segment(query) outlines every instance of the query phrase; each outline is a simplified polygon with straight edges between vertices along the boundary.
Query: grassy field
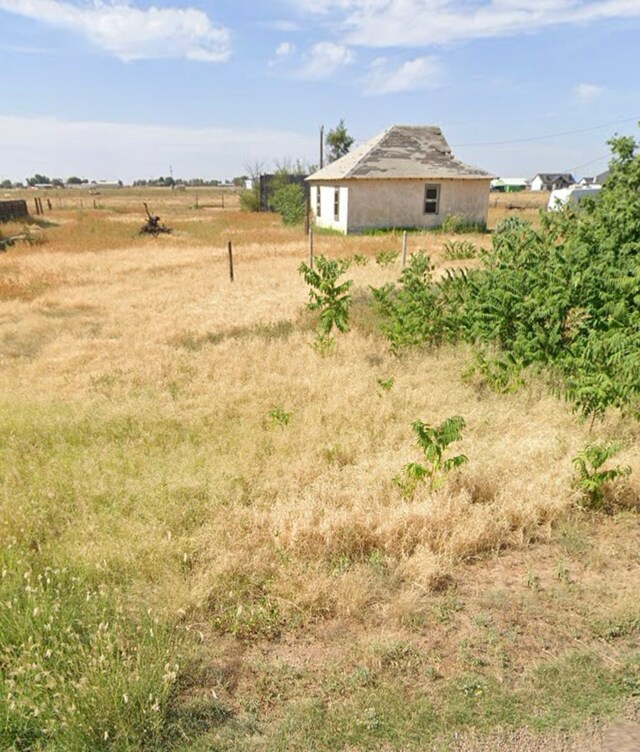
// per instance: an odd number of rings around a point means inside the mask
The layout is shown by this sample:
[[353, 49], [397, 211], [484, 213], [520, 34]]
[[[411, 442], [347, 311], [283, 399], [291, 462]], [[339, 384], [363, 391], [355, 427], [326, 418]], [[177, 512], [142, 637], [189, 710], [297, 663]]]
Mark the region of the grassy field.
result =
[[[635, 734], [640, 692], [640, 425], [613, 412], [590, 430], [533, 377], [514, 394], [497, 394], [466, 374], [472, 355], [462, 346], [393, 357], [369, 306], [370, 288], [398, 278], [399, 260], [379, 265], [376, 255], [401, 248], [401, 236], [315, 237], [315, 253], [344, 258], [359, 254], [369, 261], [347, 271], [354, 281], [352, 327], [325, 357], [313, 348], [315, 317], [305, 309], [309, 293], [297, 269], [308, 246], [300, 229], [283, 228], [277, 216], [240, 213], [233, 195], [218, 209], [219, 191], [181, 193], [160, 190], [116, 190], [99, 196], [46, 192], [54, 207], [0, 258], [0, 541], [0, 748], [17, 750], [258, 750], [599, 750], [610, 734]], [[436, 492], [422, 487], [408, 500], [394, 481], [405, 464], [421, 459], [410, 424], [417, 419], [436, 424], [454, 414], [467, 420], [459, 448], [470, 460]], [[610, 486], [603, 512], [582, 508], [571, 458], [593, 439], [617, 440], [623, 447], [615, 460], [633, 467], [633, 474]], [[408, 251], [427, 250], [438, 270], [475, 262], [445, 260], [446, 235], [412, 232]], [[536, 217], [536, 195], [498, 196], [489, 225], [510, 214]], [[137, 236], [145, 201], [175, 232], [155, 239]], [[226, 243], [234, 244], [235, 283], [229, 282]], [[22, 224], [3, 225], [2, 234], [25, 234]], [[492, 242], [488, 234], [464, 236], [482, 247]]]

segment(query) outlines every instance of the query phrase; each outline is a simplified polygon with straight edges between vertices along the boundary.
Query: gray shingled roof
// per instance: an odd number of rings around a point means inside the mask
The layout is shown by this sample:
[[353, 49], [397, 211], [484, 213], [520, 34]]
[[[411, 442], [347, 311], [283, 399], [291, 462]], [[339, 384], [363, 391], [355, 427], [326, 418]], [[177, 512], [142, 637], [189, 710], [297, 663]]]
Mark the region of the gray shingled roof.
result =
[[445, 178], [490, 179], [494, 176], [484, 170], [465, 164], [455, 158], [440, 128], [435, 126], [413, 126], [395, 125], [355, 149], [344, 156], [308, 177], [308, 181], [319, 181], [351, 179], [370, 179], [399, 178], [428, 179]]
[[538, 173], [533, 179], [536, 177], [540, 177], [543, 182], [553, 182], [561, 178], [566, 179], [570, 182], [575, 182], [573, 176], [569, 173]]

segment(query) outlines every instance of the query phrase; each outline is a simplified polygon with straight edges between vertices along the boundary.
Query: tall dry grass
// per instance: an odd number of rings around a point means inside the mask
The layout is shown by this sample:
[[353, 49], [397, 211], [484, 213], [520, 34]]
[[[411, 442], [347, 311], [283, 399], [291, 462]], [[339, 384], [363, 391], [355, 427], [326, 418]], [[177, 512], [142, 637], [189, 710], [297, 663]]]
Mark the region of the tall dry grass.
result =
[[[286, 605], [279, 610], [311, 616], [321, 613], [368, 616], [364, 605], [379, 607], [406, 600], [406, 591], [428, 587], [457, 562], [546, 535], [550, 524], [574, 503], [571, 457], [588, 436], [564, 406], [533, 385], [514, 396], [493, 396], [460, 379], [469, 357], [461, 348], [393, 358], [385, 341], [365, 327], [340, 338], [335, 355], [323, 358], [312, 349], [309, 319], [303, 314], [307, 293], [296, 267], [306, 254], [303, 238], [282, 245], [238, 244], [235, 283], [228, 282], [224, 249], [163, 243], [97, 253], [32, 253], [10, 257], [13, 278], [29, 292], [2, 302], [2, 389], [24, 420], [34, 406], [57, 415], [70, 431], [78, 418], [81, 433], [95, 421], [100, 455], [88, 441], [70, 475], [88, 497], [113, 496], [106, 509], [76, 498], [68, 508], [68, 523], [56, 538], [56, 548], [98, 562], [106, 559], [147, 582], [163, 572], [153, 590], [164, 605], [206, 608], [221, 599], [228, 579], [268, 580], [267, 591]], [[461, 447], [471, 462], [436, 495], [423, 491], [408, 502], [392, 482], [405, 463], [419, 458], [410, 427], [416, 418], [435, 423], [454, 413], [465, 416], [467, 427]], [[396, 276], [398, 269], [371, 264], [350, 269], [357, 294]], [[320, 238], [320, 250], [360, 249], [363, 240]], [[200, 520], [186, 532], [172, 493], [176, 493]], [[276, 406], [292, 413], [287, 426], [269, 426], [267, 415]], [[134, 434], [111, 437], [109, 425], [126, 422]], [[379, 562], [384, 576], [372, 592], [370, 579]], [[380, 393], [378, 380], [394, 378], [390, 392]], [[184, 554], [192, 561], [186, 581], [181, 575]], [[142, 575], [145, 556], [152, 570]]]
[[[124, 615], [148, 608], [163, 621], [189, 628], [191, 634], [211, 630], [240, 639], [271, 639], [331, 618], [358, 630], [364, 625], [391, 631], [421, 623], [442, 590], [452, 587], [464, 567], [502, 550], [517, 550], [545, 538], [576, 504], [571, 459], [590, 437], [589, 431], [535, 379], [514, 395], [497, 395], [461, 377], [471, 358], [464, 348], [446, 348], [394, 357], [374, 326], [365, 302], [369, 288], [397, 278], [399, 261], [386, 268], [373, 262], [376, 254], [399, 242], [398, 236], [355, 238], [316, 237], [316, 252], [337, 255], [363, 254], [370, 263], [349, 268], [359, 306], [352, 331], [338, 338], [335, 352], [324, 358], [313, 348], [313, 318], [305, 309], [308, 293], [296, 267], [306, 258], [306, 241], [299, 232], [282, 229], [272, 217], [237, 220], [230, 212], [229, 226], [197, 229], [183, 216], [184, 235], [108, 248], [103, 238], [80, 254], [72, 245], [74, 217], [50, 231], [49, 245], [13, 250], [0, 258], [0, 412], [2, 488], [0, 499], [0, 539], [26, 564], [70, 569], [82, 580], [114, 589]], [[416, 418], [434, 424], [451, 415], [462, 415], [468, 423], [458, 448], [470, 461], [435, 494], [422, 487], [409, 501], [393, 481], [406, 463], [421, 459], [410, 426]], [[627, 444], [619, 459], [638, 468], [637, 426], [613, 416], [596, 430], [605, 438], [626, 432]], [[425, 248], [441, 266], [442, 236], [410, 235], [411, 249]], [[224, 236], [234, 230], [236, 282], [229, 282]], [[639, 497], [637, 472], [618, 493], [623, 504]], [[170, 692], [160, 671], [158, 693]], [[379, 382], [393, 379], [392, 388], [383, 391]]]

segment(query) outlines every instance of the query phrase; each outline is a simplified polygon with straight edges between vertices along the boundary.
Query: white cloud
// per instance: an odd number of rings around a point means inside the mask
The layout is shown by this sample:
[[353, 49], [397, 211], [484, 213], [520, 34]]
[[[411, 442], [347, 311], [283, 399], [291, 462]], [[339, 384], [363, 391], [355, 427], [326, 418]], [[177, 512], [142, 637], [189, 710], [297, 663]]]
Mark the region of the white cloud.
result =
[[220, 62], [227, 60], [230, 53], [230, 34], [228, 29], [214, 25], [206, 13], [195, 8], [150, 7], [146, 9], [138, 8], [127, 0], [94, 0], [88, 4], [78, 5], [58, 0], [0, 0], [0, 10], [24, 16], [50, 25], [84, 34], [93, 44], [125, 61], [154, 58], [184, 58], [203, 61]]
[[354, 60], [353, 54], [347, 46], [331, 42], [320, 42], [312, 47], [307, 56], [306, 62], [301, 71], [300, 76], [307, 79], [322, 79], [329, 78], [341, 68]]
[[580, 83], [574, 87], [573, 92], [575, 99], [582, 104], [588, 104], [599, 98], [605, 91], [603, 87], [597, 85], [585, 83]]
[[294, 55], [296, 48], [294, 44], [290, 42], [284, 41], [277, 46], [275, 50], [275, 58], [268, 60], [268, 66], [272, 68], [283, 63]]
[[444, 44], [454, 41], [521, 34], [556, 25], [591, 23], [604, 20], [640, 17], [640, 0], [290, 0], [304, 12], [332, 14], [344, 43], [375, 47], [398, 46], [418, 46]]
[[64, 121], [53, 118], [29, 118], [0, 116], [0, 143], [4, 144], [0, 179], [22, 180], [37, 172], [65, 178], [73, 174], [90, 179], [111, 178], [130, 182], [136, 178], [146, 178], [166, 174], [169, 164], [173, 165], [176, 177], [212, 177], [223, 178], [243, 174], [245, 164], [256, 162], [266, 163], [276, 156], [291, 155], [304, 161], [312, 161], [317, 151], [317, 135], [293, 131], [251, 128], [198, 128], [116, 123]]
[[295, 50], [295, 45], [289, 42], [282, 42], [276, 47], [275, 53], [278, 58], [283, 58], [288, 56], [292, 54]]
[[407, 61], [398, 66], [392, 66], [386, 58], [379, 58], [373, 62], [370, 74], [366, 84], [366, 93], [374, 95], [379, 95], [423, 89], [437, 88], [441, 85], [443, 72], [438, 59], [432, 56], [422, 56]]

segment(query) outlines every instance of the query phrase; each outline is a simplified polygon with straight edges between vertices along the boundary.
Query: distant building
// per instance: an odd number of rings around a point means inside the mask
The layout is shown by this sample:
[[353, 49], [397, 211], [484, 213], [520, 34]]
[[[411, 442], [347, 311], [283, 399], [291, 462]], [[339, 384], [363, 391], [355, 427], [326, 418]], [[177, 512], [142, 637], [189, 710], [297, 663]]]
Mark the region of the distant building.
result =
[[531, 180], [530, 187], [532, 191], [551, 191], [564, 188], [568, 188], [576, 182], [573, 176], [568, 173], [539, 173]]
[[490, 173], [462, 162], [455, 158], [440, 128], [435, 126], [413, 126], [395, 125], [307, 178], [311, 187], [310, 204], [315, 222], [318, 226], [335, 229], [347, 233], [379, 228], [430, 228], [440, 226], [448, 215], [455, 215], [474, 223], [486, 223], [489, 199]]
[[529, 183], [525, 178], [497, 178], [492, 180], [490, 186], [492, 191], [506, 193], [517, 192], [528, 189]]
[[105, 189], [122, 188], [123, 186], [122, 181], [116, 180], [98, 180], [92, 181], [87, 186], [91, 189]]

